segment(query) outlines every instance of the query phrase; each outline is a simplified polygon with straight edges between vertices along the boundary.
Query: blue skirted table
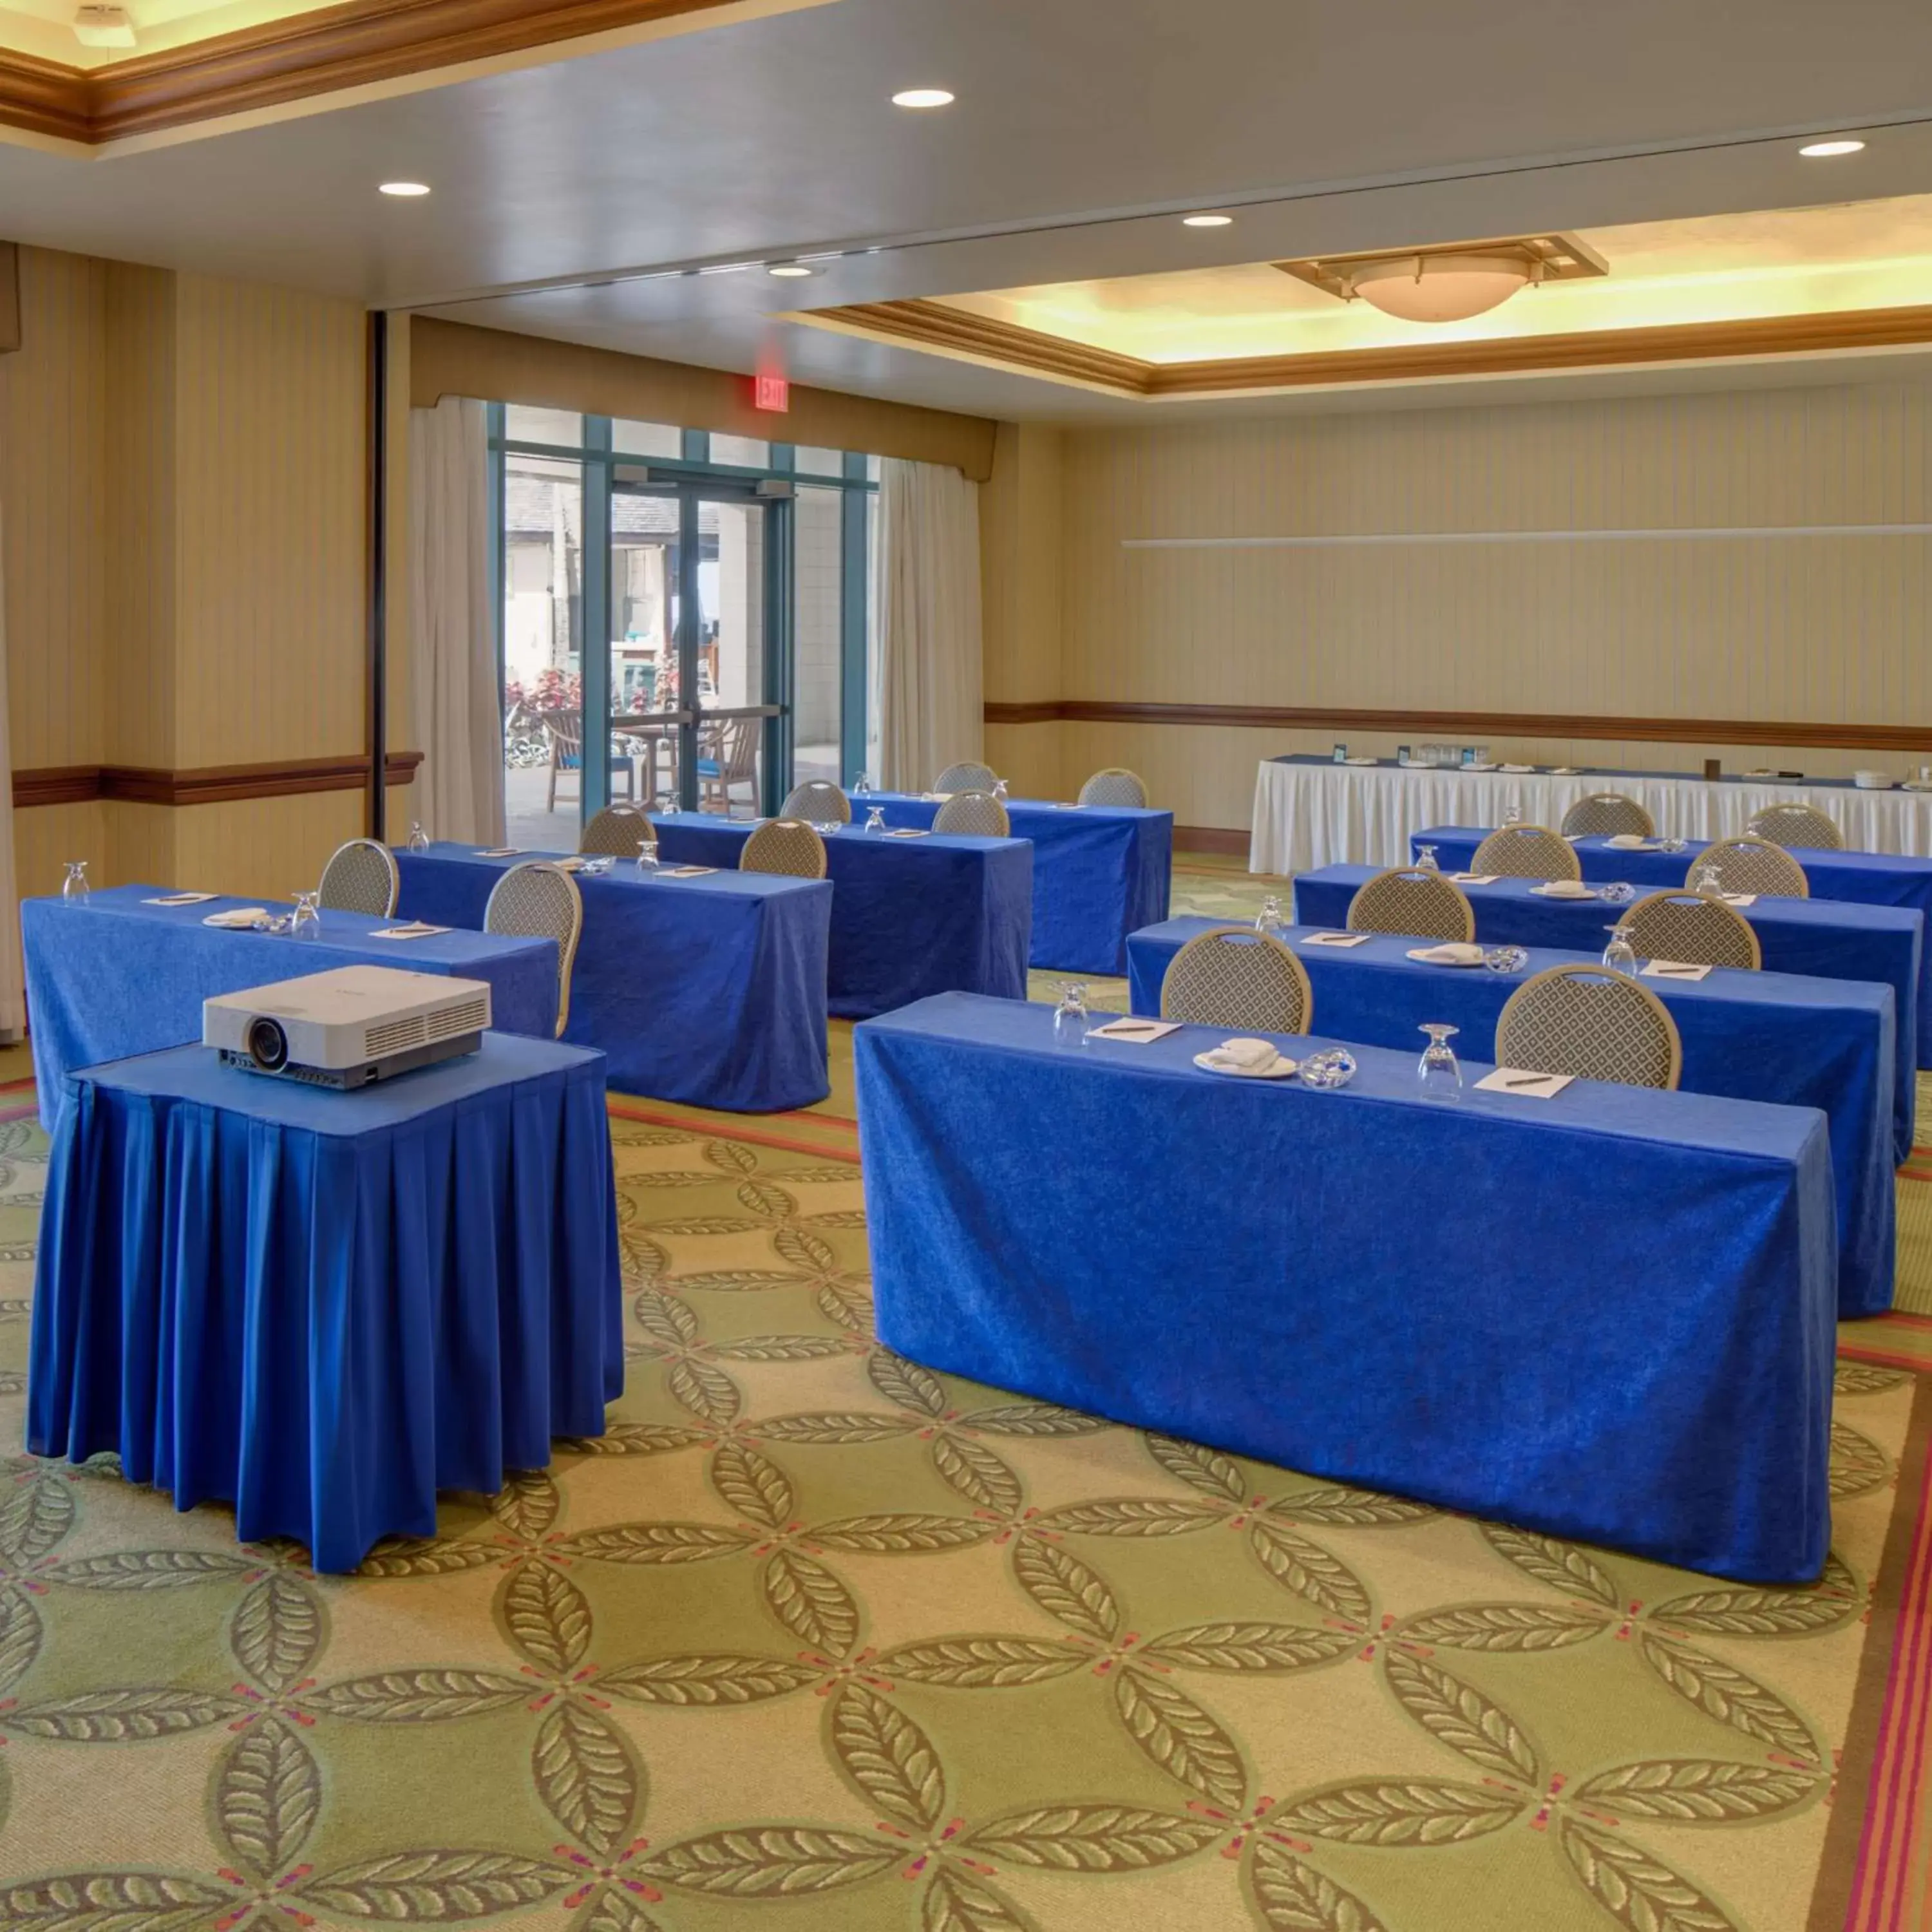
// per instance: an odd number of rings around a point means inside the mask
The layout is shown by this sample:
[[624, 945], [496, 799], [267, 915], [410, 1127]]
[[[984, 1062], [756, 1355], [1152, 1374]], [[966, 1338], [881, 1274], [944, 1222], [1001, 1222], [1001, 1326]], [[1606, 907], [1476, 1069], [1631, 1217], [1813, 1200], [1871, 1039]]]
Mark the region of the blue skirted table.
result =
[[[828, 875], [833, 888], [830, 947], [829, 1011], [843, 1018], [865, 1018], [943, 990], [962, 990], [1024, 1000], [1031, 922], [1033, 848], [1025, 840], [944, 835], [902, 838], [849, 826], [826, 840]], [[704, 813], [657, 816], [660, 853], [665, 862], [736, 867], [754, 824]]]
[[1579, 1081], [1550, 1100], [1470, 1091], [1456, 1105], [1418, 1097], [1413, 1054], [1362, 1047], [1354, 1084], [1339, 1092], [1203, 1072], [1191, 1060], [1222, 1034], [1190, 1027], [1153, 1043], [1053, 1046], [1050, 1008], [948, 996], [856, 1029], [859, 1113], [879, 1340], [927, 1366], [1306, 1472], [1724, 1575], [1768, 1582], [1815, 1577], [1830, 1537], [1827, 1467], [1837, 1295], [1831, 1158], [1824, 1119], [1814, 1111]]
[[[577, 876], [585, 915], [574, 972], [566, 1040], [602, 1052], [616, 1090], [730, 1112], [779, 1112], [813, 1105], [829, 1094], [826, 974], [832, 892], [824, 883], [727, 871], [684, 880], [638, 874], [633, 862], [621, 860], [609, 874]], [[542, 854], [490, 859], [469, 846], [440, 842], [424, 852], [398, 852], [403, 910], [411, 917], [480, 928], [490, 892], [505, 872]]]
[[[1129, 933], [1167, 916], [1172, 858], [1173, 814], [1148, 808], [1072, 806], [1028, 800], [1006, 800], [1012, 834], [1034, 844], [1033, 924], [1029, 963], [1036, 968], [1116, 976], [1126, 971], [1126, 940]], [[886, 792], [856, 796], [851, 800], [855, 816], [862, 824], [868, 807], [878, 805], [889, 826], [931, 827], [940, 808], [939, 802], [917, 795]]]
[[[1919, 1021], [1918, 996], [1924, 944], [1924, 919], [1916, 910], [1762, 896], [1750, 907], [1738, 908], [1758, 934], [1764, 970], [1799, 976], [1850, 980], [1888, 985], [1893, 989], [1895, 1018], [1894, 1139], [1898, 1160], [1910, 1153]], [[1596, 898], [1568, 901], [1540, 896], [1529, 879], [1504, 878], [1489, 886], [1462, 886], [1474, 909], [1478, 940], [1600, 954], [1622, 908]], [[1354, 893], [1377, 868], [1337, 864], [1297, 878], [1293, 887], [1296, 922], [1317, 927], [1342, 928]]]
[[211, 914], [266, 902], [223, 896], [188, 907], [146, 904], [170, 889], [134, 884], [97, 890], [80, 906], [57, 898], [27, 899], [20, 908], [32, 1043], [42, 1120], [50, 1132], [68, 1076], [75, 1070], [201, 1039], [206, 998], [352, 964], [370, 964], [483, 980], [491, 986], [493, 1026], [502, 1031], [550, 1036], [554, 1028], [556, 950], [553, 941], [453, 932], [405, 942], [370, 937], [398, 921], [333, 910], [322, 911], [319, 935], [309, 940], [209, 927], [202, 922]]
[[432, 1535], [439, 1489], [496, 1492], [509, 1472], [546, 1465], [552, 1436], [597, 1435], [622, 1386], [622, 1299], [602, 1057], [551, 1042], [490, 1033], [480, 1053], [343, 1094], [226, 1068], [196, 1046], [93, 1068], [74, 1076], [52, 1150], [38, 1258], [28, 1404], [27, 1444], [34, 1454], [76, 1459], [117, 1450], [128, 1479], [166, 1491], [183, 1510], [207, 1499], [232, 1502], [242, 1540], [284, 1535], [308, 1546], [320, 1570], [350, 1570], [385, 1534]]
[[[1918, 910], [1932, 926], [1932, 860], [1884, 853], [1800, 848], [1791, 854], [1805, 869], [1813, 898]], [[1599, 835], [1572, 839], [1585, 880], [1594, 883], [1626, 880], [1642, 892], [1683, 889], [1709, 841], [1692, 840], [1678, 853], [1612, 848]], [[1430, 827], [1412, 836], [1413, 853], [1426, 843], [1436, 847], [1438, 862], [1444, 871], [1468, 870], [1475, 848], [1489, 833], [1484, 827]], [[1918, 1067], [1932, 1070], [1932, 946], [1922, 950], [1918, 1035], [1912, 1045]]]
[[[1671, 1010], [1684, 1046], [1682, 1084], [1687, 1090], [1746, 1100], [1819, 1108], [1828, 1120], [1838, 1219], [1838, 1311], [1841, 1318], [1880, 1313], [1892, 1306], [1895, 1277], [1896, 1192], [1893, 1174], [1896, 1029], [1892, 992], [1883, 985], [1717, 968], [1704, 980], [1643, 980]], [[1594, 954], [1531, 949], [1526, 967], [1514, 974], [1430, 964], [1406, 956], [1416, 940], [1378, 934], [1342, 951], [1307, 944], [1305, 928], [1286, 928], [1280, 935], [1306, 969], [1313, 999], [1312, 1030], [1325, 1038], [1420, 1054], [1423, 1022], [1444, 1022], [1459, 1028], [1458, 1054], [1482, 1062], [1494, 1058], [1496, 1022], [1504, 1003], [1529, 975], [1555, 965], [1594, 963]], [[1135, 934], [1129, 942], [1133, 1011], [1156, 1015], [1166, 967], [1185, 941], [1222, 922], [1183, 916]], [[1910, 1086], [1904, 1125], [1909, 1147]]]

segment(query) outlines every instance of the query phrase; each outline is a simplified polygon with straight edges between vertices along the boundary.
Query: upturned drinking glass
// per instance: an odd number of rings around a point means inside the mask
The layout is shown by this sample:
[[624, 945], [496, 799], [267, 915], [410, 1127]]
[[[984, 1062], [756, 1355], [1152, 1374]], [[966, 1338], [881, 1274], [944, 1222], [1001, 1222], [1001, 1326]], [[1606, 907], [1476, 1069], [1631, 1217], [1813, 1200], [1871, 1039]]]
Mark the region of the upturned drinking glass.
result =
[[1254, 922], [1256, 932], [1270, 935], [1278, 935], [1283, 926], [1282, 909], [1279, 897], [1270, 896], [1264, 898]]
[[653, 837], [639, 839], [638, 848], [637, 867], [639, 872], [646, 874], [656, 872], [659, 866], [658, 842]]
[[1691, 882], [1691, 890], [1699, 896], [1707, 898], [1717, 898], [1723, 896], [1723, 889], [1718, 870], [1714, 864], [1706, 862], [1696, 868]]
[[320, 890], [296, 892], [290, 926], [290, 936], [296, 939], [312, 940], [320, 938], [320, 924], [319, 904]]
[[1080, 1047], [1084, 1045], [1091, 1022], [1086, 1000], [1086, 988], [1083, 983], [1069, 982], [1064, 986], [1053, 1018], [1053, 1040], [1055, 1047]]
[[993, 796], [1004, 802], [1009, 797], [1008, 782], [1003, 778], [997, 778], [992, 789]]
[[1634, 977], [1637, 970], [1637, 958], [1632, 944], [1630, 929], [1626, 924], [1618, 923], [1605, 928], [1612, 934], [1602, 956], [1601, 964], [1607, 970]]
[[1617, 904], [1627, 904], [1633, 902], [1636, 896], [1636, 888], [1628, 882], [1618, 881], [1604, 884], [1598, 889], [1598, 898], [1606, 902]]
[[1673, 854], [1681, 854], [1687, 849], [1688, 842], [1684, 838], [1676, 836], [1664, 836], [1657, 841], [1658, 849], [1664, 853]]
[[1428, 1022], [1420, 1026], [1430, 1040], [1418, 1064], [1418, 1088], [1423, 1099], [1453, 1102], [1460, 1100], [1462, 1083], [1459, 1060], [1448, 1042], [1460, 1031], [1456, 1027], [1446, 1023]]
[[654, 800], [653, 810], [659, 816], [673, 815], [676, 808], [674, 800], [669, 793], [659, 793]]
[[1504, 826], [1514, 826], [1523, 822], [1521, 808], [1518, 805], [1511, 802], [1504, 811], [1502, 822]]
[[1302, 1060], [1298, 1076], [1304, 1084], [1318, 1090], [1332, 1090], [1346, 1085], [1353, 1078], [1358, 1066], [1354, 1057], [1345, 1047], [1322, 1049]]
[[1484, 954], [1484, 964], [1487, 969], [1502, 975], [1521, 971], [1528, 963], [1528, 951], [1520, 945], [1506, 944], [1487, 948]]
[[412, 851], [427, 850], [431, 842], [422, 821], [413, 821], [411, 826], [407, 842], [407, 849]]
[[868, 774], [862, 770], [855, 777], [852, 788], [854, 796], [868, 796], [873, 789]]
[[1439, 872], [1440, 868], [1437, 857], [1437, 848], [1432, 844], [1424, 844], [1419, 847], [1414, 869], [1419, 872], [1433, 874]]
[[876, 806], [870, 807], [862, 830], [868, 833], [883, 833], [886, 829], [882, 807]]
[[87, 876], [87, 861], [76, 861], [66, 862], [66, 873], [62, 890], [62, 898], [70, 904], [86, 904], [90, 898], [90, 887]]

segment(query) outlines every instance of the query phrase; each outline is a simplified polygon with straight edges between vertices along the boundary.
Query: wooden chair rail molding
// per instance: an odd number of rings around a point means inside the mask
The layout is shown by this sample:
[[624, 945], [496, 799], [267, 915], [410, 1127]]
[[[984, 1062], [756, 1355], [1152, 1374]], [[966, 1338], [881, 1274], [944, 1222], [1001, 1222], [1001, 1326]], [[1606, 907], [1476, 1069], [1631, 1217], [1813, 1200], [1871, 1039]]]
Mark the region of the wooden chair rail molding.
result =
[[[104, 800], [178, 807], [328, 791], [361, 790], [368, 784], [370, 760], [367, 753], [322, 759], [178, 770], [122, 766], [86, 766], [22, 769], [13, 776], [13, 801], [16, 809]], [[385, 784], [393, 786], [410, 783], [424, 755], [418, 751], [389, 752], [385, 763]]]
[[341, 3], [91, 70], [0, 50], [0, 124], [91, 146], [468, 62], [736, 4], [737, 0], [340, 0]]
[[1547, 714], [1414, 711], [1132, 702], [1069, 699], [1028, 703], [986, 703], [982, 711], [986, 724], [1006, 725], [1063, 722], [1422, 733], [1437, 730], [1456, 736], [1529, 737], [1932, 752], [1932, 725]]

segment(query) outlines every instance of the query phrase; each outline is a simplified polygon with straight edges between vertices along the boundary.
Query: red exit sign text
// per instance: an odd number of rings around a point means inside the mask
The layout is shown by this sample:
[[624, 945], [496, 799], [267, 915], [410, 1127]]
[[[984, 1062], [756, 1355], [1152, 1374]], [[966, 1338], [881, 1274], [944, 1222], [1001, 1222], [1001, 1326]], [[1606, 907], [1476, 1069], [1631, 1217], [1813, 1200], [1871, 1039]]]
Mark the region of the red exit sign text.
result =
[[773, 412], [788, 412], [789, 406], [789, 386], [788, 379], [776, 375], [759, 374], [753, 380], [753, 404], [758, 410]]

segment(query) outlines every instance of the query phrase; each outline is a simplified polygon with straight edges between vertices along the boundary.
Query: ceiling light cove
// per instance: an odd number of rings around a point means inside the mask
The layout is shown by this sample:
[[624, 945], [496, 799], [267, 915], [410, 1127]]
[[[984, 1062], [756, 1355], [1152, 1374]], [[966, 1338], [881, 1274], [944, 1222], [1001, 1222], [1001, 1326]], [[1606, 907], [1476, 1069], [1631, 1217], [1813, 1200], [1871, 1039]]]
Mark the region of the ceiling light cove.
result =
[[892, 104], [904, 109], [925, 110], [942, 108], [953, 104], [956, 98], [952, 92], [940, 88], [913, 88], [897, 92], [891, 98]]
[[1183, 225], [1197, 229], [1214, 229], [1232, 225], [1234, 218], [1228, 214], [1217, 212], [1199, 212], [1182, 217]]
[[380, 184], [379, 192], [386, 196], [397, 198], [418, 198], [429, 195], [432, 190], [427, 184], [411, 181], [393, 181]]
[[770, 276], [782, 278], [803, 278], [811, 277], [814, 272], [813, 269], [799, 262], [782, 262], [768, 266], [766, 272]]
[[1833, 138], [1813, 142], [1801, 146], [1798, 152], [1802, 157], [1816, 158], [1839, 157], [1862, 152], [1867, 144], [1863, 140], [1852, 138]]

